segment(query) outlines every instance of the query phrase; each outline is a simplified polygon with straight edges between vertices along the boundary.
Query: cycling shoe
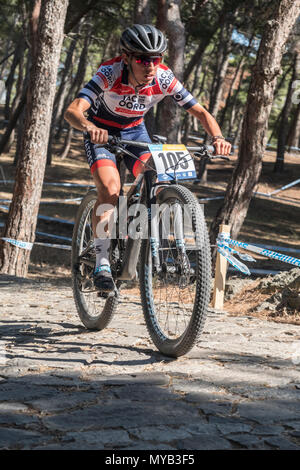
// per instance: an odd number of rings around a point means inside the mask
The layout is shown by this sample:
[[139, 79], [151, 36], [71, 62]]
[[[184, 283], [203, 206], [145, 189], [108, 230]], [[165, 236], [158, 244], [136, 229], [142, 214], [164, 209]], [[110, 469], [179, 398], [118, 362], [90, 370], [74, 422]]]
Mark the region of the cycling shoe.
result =
[[93, 275], [94, 285], [97, 291], [102, 292], [110, 292], [114, 291], [115, 287], [115, 285], [111, 272], [110, 267], [106, 265], [102, 265], [104, 266], [97, 267], [95, 270]]

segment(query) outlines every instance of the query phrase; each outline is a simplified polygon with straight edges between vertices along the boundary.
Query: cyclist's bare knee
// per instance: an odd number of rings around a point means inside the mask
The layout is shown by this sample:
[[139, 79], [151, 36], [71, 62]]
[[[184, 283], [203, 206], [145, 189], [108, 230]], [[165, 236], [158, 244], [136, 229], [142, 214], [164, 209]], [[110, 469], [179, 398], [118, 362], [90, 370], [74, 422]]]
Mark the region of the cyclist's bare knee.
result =
[[98, 198], [97, 198], [99, 203], [103, 203], [115, 205], [117, 204], [118, 199], [120, 191], [120, 178], [118, 170], [114, 167], [100, 167], [95, 170], [93, 174], [93, 178], [96, 186]]

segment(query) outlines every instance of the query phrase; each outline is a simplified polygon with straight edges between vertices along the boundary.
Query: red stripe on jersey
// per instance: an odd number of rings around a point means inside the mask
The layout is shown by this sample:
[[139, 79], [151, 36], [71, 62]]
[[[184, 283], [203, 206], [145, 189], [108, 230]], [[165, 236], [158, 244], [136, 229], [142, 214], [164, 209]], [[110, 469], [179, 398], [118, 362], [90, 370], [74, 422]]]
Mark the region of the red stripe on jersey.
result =
[[163, 64], [159, 64], [159, 68], [163, 69], [164, 70], [169, 70], [169, 67]]
[[95, 74], [98, 75], [103, 81], [106, 89], [107, 88], [108, 88], [109, 85], [107, 80], [105, 76], [100, 72], [99, 71]]
[[125, 114], [130, 114], [134, 115], [143, 116], [144, 113], [140, 111], [128, 110], [130, 109], [122, 108], [116, 108], [115, 111], [118, 112]]
[[94, 119], [104, 124], [114, 127], [120, 128], [122, 129], [127, 128], [134, 127], [142, 123], [143, 122], [143, 118], [137, 120], [130, 124], [128, 124], [122, 125], [114, 121], [111, 121], [100, 118], [96, 116], [93, 116], [93, 120]]
[[171, 92], [177, 83], [179, 81], [174, 77], [173, 81], [172, 82], [167, 91], [167, 93], [171, 93]]
[[154, 95], [163, 94], [163, 93], [160, 88], [158, 84], [156, 82], [155, 85], [154, 85], [143, 90], [143, 89], [138, 93], [141, 95], [148, 95], [146, 96]]
[[131, 94], [135, 94], [135, 92], [133, 88], [128, 85], [123, 84], [121, 80], [122, 80], [122, 76], [121, 76], [117, 78], [117, 79], [114, 83], [110, 91], [115, 93], [119, 95]]
[[112, 167], [116, 168], [116, 164], [112, 160], [108, 159], [102, 159], [100, 160], [96, 160], [91, 167], [91, 171], [92, 175], [93, 173], [97, 168], [102, 167]]
[[122, 56], [118, 56], [114, 58], [104, 62], [100, 64], [100, 66], [105, 65], [112, 65], [112, 64], [120, 62], [122, 60]]

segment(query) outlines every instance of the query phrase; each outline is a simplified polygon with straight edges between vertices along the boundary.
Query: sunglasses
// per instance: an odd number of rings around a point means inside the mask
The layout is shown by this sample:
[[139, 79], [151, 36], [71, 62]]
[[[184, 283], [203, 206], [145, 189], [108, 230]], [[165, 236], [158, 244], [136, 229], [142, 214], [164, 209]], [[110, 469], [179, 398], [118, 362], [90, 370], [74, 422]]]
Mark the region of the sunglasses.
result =
[[162, 57], [157, 57], [139, 56], [133, 56], [135, 60], [136, 63], [139, 64], [144, 65], [142, 66], [146, 67], [150, 66], [151, 62], [155, 66], [159, 65], [162, 61]]

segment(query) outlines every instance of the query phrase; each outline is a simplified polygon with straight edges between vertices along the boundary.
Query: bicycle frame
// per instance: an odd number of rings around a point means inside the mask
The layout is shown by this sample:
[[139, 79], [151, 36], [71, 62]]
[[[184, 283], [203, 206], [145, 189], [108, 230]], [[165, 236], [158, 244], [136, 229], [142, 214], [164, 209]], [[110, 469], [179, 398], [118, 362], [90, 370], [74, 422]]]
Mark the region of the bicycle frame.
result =
[[[109, 146], [114, 149], [117, 156], [117, 166], [120, 171], [120, 155], [127, 154], [140, 161], [145, 165], [145, 171], [139, 173], [128, 192], [126, 201], [118, 211], [127, 210], [130, 200], [136, 193], [138, 189], [140, 194], [137, 202], [141, 203], [142, 198], [146, 202], [148, 213], [148, 227], [150, 235], [151, 249], [153, 258], [154, 266], [157, 272], [160, 271], [160, 263], [159, 258], [155, 244], [159, 239], [158, 226], [159, 226], [157, 216], [152, 217], [151, 210], [151, 205], [156, 204], [156, 195], [161, 189], [169, 185], [178, 184], [177, 178], [166, 182], [152, 183], [153, 173], [156, 173], [155, 168], [149, 167], [148, 163], [143, 162], [131, 152], [119, 145], [122, 144], [131, 144], [134, 142], [109, 136]], [[128, 236], [124, 256], [120, 274], [117, 276], [117, 280], [124, 281], [136, 279], [137, 266], [140, 252], [141, 237], [134, 239]], [[181, 241], [183, 239], [182, 228], [182, 220], [181, 213], [176, 222], [177, 228], [176, 232], [179, 236], [175, 243], [184, 251], [184, 246], [182, 246]], [[207, 151], [214, 151], [214, 147], [201, 145], [200, 147], [187, 147], [188, 150], [200, 152], [201, 158], [208, 156]], [[138, 146], [148, 148], [148, 143], [140, 142], [133, 143]], [[123, 184], [120, 190], [123, 191]]]

